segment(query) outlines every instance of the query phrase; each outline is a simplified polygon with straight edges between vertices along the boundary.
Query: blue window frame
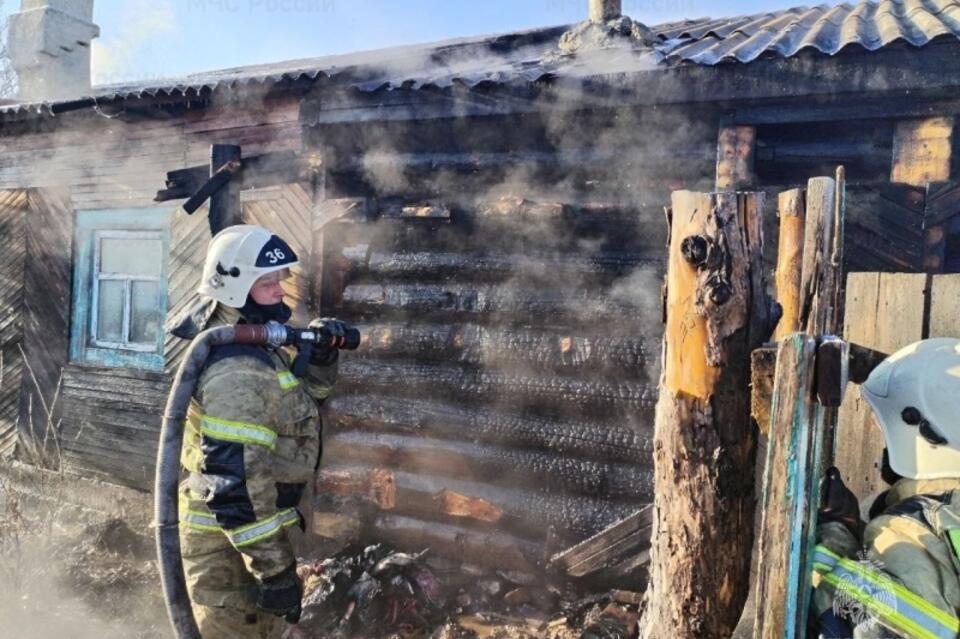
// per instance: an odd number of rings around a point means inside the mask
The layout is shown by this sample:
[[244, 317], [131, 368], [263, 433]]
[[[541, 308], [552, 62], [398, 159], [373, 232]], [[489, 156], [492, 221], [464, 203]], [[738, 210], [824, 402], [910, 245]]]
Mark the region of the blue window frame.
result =
[[105, 366], [162, 369], [164, 365], [164, 337], [163, 326], [167, 309], [167, 278], [171, 212], [168, 207], [101, 211], [78, 211], [76, 222], [71, 349], [71, 361]]

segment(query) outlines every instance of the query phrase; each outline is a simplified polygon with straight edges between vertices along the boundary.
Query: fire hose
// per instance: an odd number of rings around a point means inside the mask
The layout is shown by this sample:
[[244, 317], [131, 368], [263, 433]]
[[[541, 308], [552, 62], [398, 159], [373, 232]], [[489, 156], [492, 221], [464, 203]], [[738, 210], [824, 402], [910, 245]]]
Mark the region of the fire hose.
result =
[[179, 367], [168, 396], [161, 429], [155, 480], [155, 514], [156, 540], [162, 587], [169, 617], [178, 639], [202, 639], [194, 617], [187, 592], [179, 537], [178, 486], [180, 479], [180, 455], [183, 438], [183, 426], [196, 385], [211, 349], [215, 346], [234, 344], [311, 347], [317, 345], [353, 350], [359, 346], [360, 331], [350, 328], [343, 337], [332, 336], [322, 329], [293, 328], [272, 321], [263, 325], [241, 325], [217, 327], [202, 332], [193, 339]]

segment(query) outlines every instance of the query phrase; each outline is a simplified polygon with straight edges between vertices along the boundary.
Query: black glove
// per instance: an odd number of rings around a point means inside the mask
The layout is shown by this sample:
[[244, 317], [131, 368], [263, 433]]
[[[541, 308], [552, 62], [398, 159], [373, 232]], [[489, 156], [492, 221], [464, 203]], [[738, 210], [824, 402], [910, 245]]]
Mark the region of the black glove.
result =
[[348, 328], [347, 324], [335, 318], [320, 318], [310, 322], [308, 327], [320, 333], [322, 339], [314, 346], [311, 356], [311, 363], [322, 365], [328, 365], [336, 361], [340, 346], [346, 335]]
[[821, 485], [821, 505], [818, 515], [820, 523], [833, 522], [838, 522], [844, 525], [858, 538], [862, 527], [859, 502], [854, 494], [844, 484], [839, 470], [834, 466], [827, 470]]
[[302, 583], [296, 572], [296, 566], [293, 565], [277, 575], [265, 579], [258, 584], [257, 607], [264, 611], [285, 619], [288, 623], [295, 624], [300, 620], [303, 589]]

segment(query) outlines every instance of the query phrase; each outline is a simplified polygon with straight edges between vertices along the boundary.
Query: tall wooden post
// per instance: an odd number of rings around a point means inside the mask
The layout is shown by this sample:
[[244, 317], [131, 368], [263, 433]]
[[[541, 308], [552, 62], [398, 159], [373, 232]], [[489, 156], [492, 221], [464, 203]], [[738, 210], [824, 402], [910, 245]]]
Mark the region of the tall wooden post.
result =
[[751, 126], [729, 126], [720, 128], [718, 139], [716, 173], [716, 189], [721, 190], [736, 190], [748, 187], [755, 182], [754, 168], [756, 145], [756, 128]]
[[667, 283], [664, 361], [655, 423], [655, 497], [648, 604], [644, 619], [645, 638], [727, 639], [734, 629], [747, 594], [754, 511], [753, 484], [755, 433], [750, 420], [750, 354], [770, 336], [772, 305], [766, 293], [762, 252], [762, 193], [697, 193], [684, 191], [673, 193]]
[[754, 639], [798, 639], [804, 635], [811, 588], [810, 552], [813, 545], [819, 499], [819, 487], [825, 460], [832, 459], [831, 439], [842, 384], [838, 359], [818, 355], [824, 348], [836, 351], [837, 339], [823, 337], [838, 334], [842, 315], [842, 255], [844, 224], [844, 170], [840, 166], [835, 179], [823, 177], [808, 181], [798, 327], [806, 332], [789, 335], [781, 341], [777, 358], [763, 494], [762, 520], [759, 543]]
[[[801, 189], [795, 189], [779, 194], [779, 232], [778, 255], [775, 277], [776, 298], [782, 309], [782, 316], [777, 326], [774, 338], [778, 341], [800, 329], [799, 319], [800, 313], [800, 296], [805, 224], [805, 191]], [[767, 428], [764, 423], [761, 428]]]
[[[211, 196], [208, 217], [212, 236], [224, 228], [242, 223], [242, 214], [240, 200], [240, 186], [237, 181], [231, 180]], [[211, 148], [210, 173], [212, 178], [227, 162], [237, 162], [241, 160], [241, 147], [236, 145], [220, 144], [213, 144]]]

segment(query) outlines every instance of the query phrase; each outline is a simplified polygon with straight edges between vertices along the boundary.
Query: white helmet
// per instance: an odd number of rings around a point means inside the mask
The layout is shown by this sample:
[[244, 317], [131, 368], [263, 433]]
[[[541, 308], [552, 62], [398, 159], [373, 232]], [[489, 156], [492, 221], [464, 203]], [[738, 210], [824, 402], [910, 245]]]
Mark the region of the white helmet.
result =
[[266, 274], [294, 266], [298, 263], [297, 255], [287, 243], [266, 229], [253, 225], [235, 225], [218, 232], [209, 243], [200, 286], [197, 292], [233, 308], [240, 308], [245, 304], [250, 290], [257, 279]]
[[890, 467], [901, 476], [914, 479], [931, 479], [947, 477], [960, 477], [960, 338], [937, 338], [920, 341], [904, 348], [884, 360], [870, 375], [861, 388], [862, 393], [873, 409], [882, 427], [887, 446]]

